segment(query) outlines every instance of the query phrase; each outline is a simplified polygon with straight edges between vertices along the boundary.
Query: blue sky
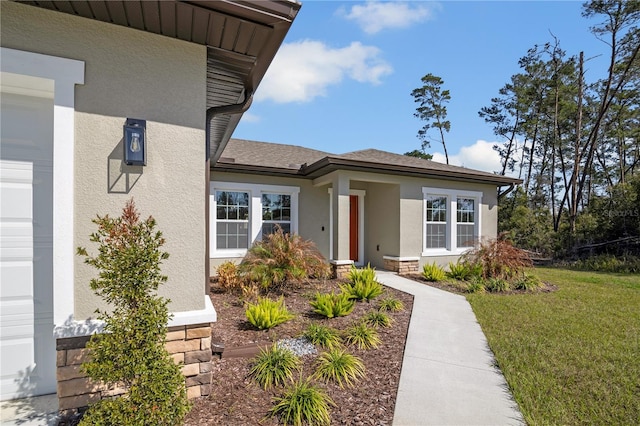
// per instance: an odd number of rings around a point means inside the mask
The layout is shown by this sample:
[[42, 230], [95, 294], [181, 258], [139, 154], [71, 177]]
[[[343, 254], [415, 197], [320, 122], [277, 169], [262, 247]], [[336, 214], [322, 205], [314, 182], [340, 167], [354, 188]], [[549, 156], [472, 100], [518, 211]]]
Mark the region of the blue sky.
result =
[[[576, 55], [583, 49], [586, 58], [597, 57], [586, 64], [586, 81], [593, 81], [604, 76], [606, 71], [607, 46], [588, 31], [595, 22], [581, 17], [581, 1], [390, 1], [330, 1], [308, 0], [302, 2], [302, 7], [285, 41], [256, 93], [254, 103], [243, 117], [234, 134], [237, 138], [297, 145], [337, 153], [373, 148], [400, 153], [420, 148], [420, 140], [415, 136], [423, 123], [413, 116], [416, 106], [410, 92], [421, 85], [420, 78], [429, 72], [441, 77], [452, 96], [447, 109], [452, 131], [445, 135], [451, 163], [493, 172], [499, 168], [498, 156], [491, 148], [496, 139], [491, 128], [477, 114], [519, 70], [517, 61], [534, 45], [552, 41], [551, 32], [559, 39], [561, 47], [570, 55]], [[432, 142], [429, 151], [435, 160], [444, 162], [441, 144]]]

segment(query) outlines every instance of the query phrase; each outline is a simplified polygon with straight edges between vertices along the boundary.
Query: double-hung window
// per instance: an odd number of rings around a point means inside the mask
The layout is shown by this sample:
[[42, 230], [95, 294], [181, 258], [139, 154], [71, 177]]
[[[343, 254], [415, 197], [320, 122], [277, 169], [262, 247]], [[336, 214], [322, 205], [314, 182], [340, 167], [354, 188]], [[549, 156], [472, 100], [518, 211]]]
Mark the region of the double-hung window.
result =
[[279, 225], [285, 233], [297, 233], [298, 217], [298, 201], [299, 187], [289, 186], [254, 184], [227, 182], [211, 182], [210, 243], [210, 250], [211, 256], [220, 258], [231, 257], [242, 257], [253, 243], [274, 232]]
[[430, 194], [425, 194], [426, 221], [425, 226], [425, 248], [430, 249], [438, 248], [442, 249], [446, 249], [447, 241], [447, 197], [445, 196]]
[[216, 210], [216, 247], [219, 249], [247, 249], [249, 245], [249, 192], [215, 190]]
[[424, 215], [423, 234], [423, 256], [436, 255], [459, 254], [473, 246], [480, 236], [480, 206], [483, 192], [424, 187], [423, 192], [423, 210]]

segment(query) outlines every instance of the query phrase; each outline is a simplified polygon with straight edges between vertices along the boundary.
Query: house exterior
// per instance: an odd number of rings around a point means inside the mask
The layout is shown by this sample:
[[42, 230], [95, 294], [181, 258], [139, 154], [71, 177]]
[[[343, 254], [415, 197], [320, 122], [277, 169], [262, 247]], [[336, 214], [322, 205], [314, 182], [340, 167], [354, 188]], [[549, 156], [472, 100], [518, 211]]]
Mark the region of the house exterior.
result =
[[[217, 317], [209, 298], [208, 202], [210, 162], [218, 159], [302, 5], [294, 1], [166, 1], [157, 2], [119, 1], [0, 1], [2, 110], [0, 164], [1, 205], [0, 210], [1, 274], [0, 315], [1, 400], [58, 392], [60, 410], [73, 409], [119, 392], [102, 388], [85, 378], [78, 368], [87, 355], [84, 345], [92, 332], [99, 331], [100, 324], [93, 320], [96, 309], [107, 307], [89, 289], [89, 281], [97, 273], [75, 254], [79, 245], [95, 251], [88, 237], [96, 228], [91, 221], [97, 214], [118, 216], [127, 200], [133, 198], [142, 216], [153, 215], [166, 240], [165, 250], [170, 253], [161, 270], [169, 278], [159, 294], [171, 300], [169, 307], [173, 313], [167, 346], [177, 363], [182, 361], [190, 398], [210, 393], [210, 325]], [[146, 164], [127, 164], [124, 159], [125, 146], [138, 144], [144, 141]], [[143, 140], [137, 132], [130, 140], [123, 128], [130, 119], [142, 120]]]
[[517, 179], [373, 149], [351, 152], [340, 155], [289, 145], [231, 139], [218, 161], [212, 167], [210, 190], [210, 246], [212, 274], [220, 263], [230, 260], [239, 262], [252, 242], [260, 239], [278, 223], [285, 231], [294, 232], [314, 242], [323, 255], [330, 260], [336, 275], [342, 275], [353, 265], [371, 265], [377, 268], [401, 272], [417, 271], [423, 264], [434, 262], [443, 265], [456, 260], [480, 238], [497, 236], [497, 189], [519, 183]]

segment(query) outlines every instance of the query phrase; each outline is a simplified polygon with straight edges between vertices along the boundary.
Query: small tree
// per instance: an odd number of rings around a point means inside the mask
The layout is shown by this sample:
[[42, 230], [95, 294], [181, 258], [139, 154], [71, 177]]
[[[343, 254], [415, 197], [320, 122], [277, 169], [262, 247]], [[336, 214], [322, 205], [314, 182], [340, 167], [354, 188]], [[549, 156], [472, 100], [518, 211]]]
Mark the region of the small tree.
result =
[[104, 333], [93, 335], [87, 346], [92, 358], [82, 366], [88, 377], [107, 385], [123, 387], [127, 393], [118, 398], [104, 399], [91, 406], [83, 418], [81, 424], [110, 425], [179, 425], [189, 410], [184, 378], [164, 346], [166, 338], [167, 324], [170, 317], [167, 306], [170, 300], [157, 296], [156, 291], [168, 278], [161, 274], [160, 265], [169, 255], [159, 249], [165, 242], [161, 232], [154, 230], [156, 223], [152, 216], [141, 222], [133, 200], [128, 200], [120, 217], [114, 218], [97, 216], [93, 221], [99, 229], [90, 236], [90, 241], [98, 244], [98, 255], [90, 256], [85, 248], [78, 248], [78, 254], [85, 257], [85, 262], [99, 270], [98, 277], [90, 281], [90, 288], [110, 305], [111, 311], [97, 311], [100, 320], [105, 321]]
[[446, 120], [447, 114], [446, 104], [450, 101], [450, 94], [449, 90], [442, 90], [443, 80], [439, 77], [430, 73], [421, 78], [423, 86], [415, 89], [411, 93], [415, 102], [419, 104], [413, 116], [427, 123], [418, 131], [418, 137], [422, 142], [422, 153], [426, 152], [426, 148], [430, 146], [430, 144], [427, 133], [430, 128], [437, 128], [439, 132], [439, 139], [443, 146], [446, 162], [449, 165], [449, 160], [444, 133], [450, 131], [450, 121]]

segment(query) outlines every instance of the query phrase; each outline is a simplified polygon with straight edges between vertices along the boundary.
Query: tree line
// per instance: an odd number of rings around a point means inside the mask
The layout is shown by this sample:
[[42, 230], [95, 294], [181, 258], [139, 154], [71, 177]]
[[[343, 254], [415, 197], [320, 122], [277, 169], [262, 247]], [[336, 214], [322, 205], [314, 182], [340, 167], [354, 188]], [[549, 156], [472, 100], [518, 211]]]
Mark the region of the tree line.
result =
[[[518, 62], [520, 69], [478, 115], [490, 124], [500, 141], [494, 147], [501, 157], [501, 169], [495, 173], [515, 175], [524, 181], [514, 190], [500, 194], [499, 227], [501, 231], [509, 231], [518, 246], [547, 255], [569, 256], [579, 254], [584, 248], [613, 251], [618, 254], [630, 251], [640, 255], [640, 28], [640, 0], [593, 0], [583, 4], [582, 16], [598, 22], [590, 28], [591, 33], [607, 46], [608, 64], [606, 75], [590, 81], [586, 71], [590, 57], [583, 51], [571, 56], [561, 48], [560, 40], [551, 34], [551, 40], [543, 45], [532, 47]], [[411, 93], [418, 105], [415, 116], [427, 122], [417, 135], [423, 142], [422, 153], [426, 153], [425, 134], [431, 128], [437, 128], [439, 138], [446, 150], [444, 131], [449, 131], [450, 124], [446, 119], [446, 104], [450, 98], [448, 91], [442, 90], [443, 80], [428, 73], [422, 80], [424, 85]]]

